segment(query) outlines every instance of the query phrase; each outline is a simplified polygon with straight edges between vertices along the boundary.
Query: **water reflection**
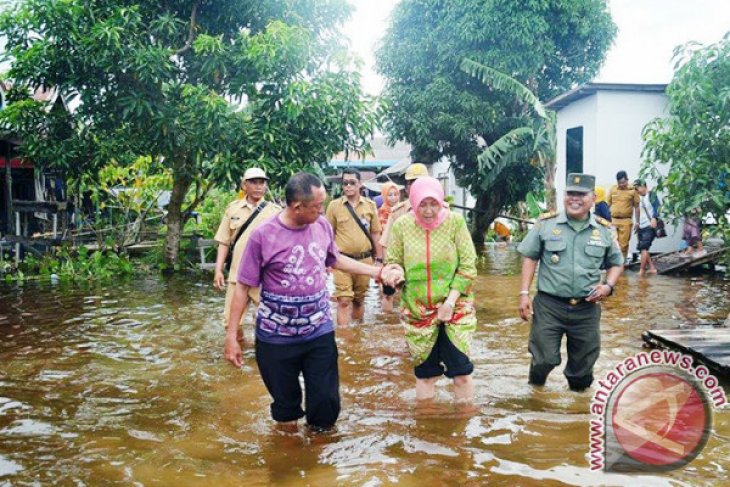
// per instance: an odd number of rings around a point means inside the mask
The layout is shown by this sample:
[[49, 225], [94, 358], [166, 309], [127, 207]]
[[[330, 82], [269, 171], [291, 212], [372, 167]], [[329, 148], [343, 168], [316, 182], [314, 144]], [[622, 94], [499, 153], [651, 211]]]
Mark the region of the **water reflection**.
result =
[[[544, 388], [532, 388], [526, 384], [528, 325], [516, 317], [516, 300], [519, 289], [519, 256], [508, 248], [488, 248], [481, 257], [477, 296], [479, 328], [474, 341], [476, 399], [474, 411], [462, 411], [453, 403], [450, 381], [443, 379], [433, 404], [416, 404], [409, 358], [396, 317], [380, 313], [374, 291], [368, 298], [365, 323], [338, 330], [343, 409], [336, 433], [316, 435], [302, 429], [293, 434], [275, 430], [268, 416], [269, 399], [258, 375], [250, 346], [240, 372], [226, 365], [221, 358], [223, 336], [219, 315], [224, 297], [209, 286], [208, 278], [138, 279], [105, 287], [34, 284], [0, 288], [0, 481], [14, 484], [169, 485], [451, 485], [610, 484], [669, 485], [669, 477], [607, 476], [587, 470], [588, 407], [591, 393], [571, 394], [557, 368]], [[603, 308], [603, 347], [595, 376], [602, 377], [614, 364], [641, 349], [640, 333], [647, 328], [672, 328], [688, 321], [721, 321], [727, 312], [730, 283], [710, 277], [680, 278], [656, 276], [641, 280], [630, 271]], [[724, 479], [730, 462], [730, 414], [715, 413], [715, 432], [702, 455], [687, 468], [672, 474], [673, 482], [698, 483]]]

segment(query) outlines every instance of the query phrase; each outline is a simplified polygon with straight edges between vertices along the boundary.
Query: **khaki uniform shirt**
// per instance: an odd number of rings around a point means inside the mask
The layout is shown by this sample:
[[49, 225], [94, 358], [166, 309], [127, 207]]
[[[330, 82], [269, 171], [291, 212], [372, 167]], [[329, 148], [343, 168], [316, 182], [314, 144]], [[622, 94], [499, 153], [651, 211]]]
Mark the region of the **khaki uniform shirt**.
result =
[[[226, 209], [214, 239], [218, 243], [223, 245], [230, 246], [234, 239], [239, 228], [245, 223], [256, 207], [249, 203], [245, 198], [235, 200], [228, 205]], [[246, 243], [251, 233], [256, 227], [281, 211], [281, 207], [276, 204], [268, 201], [266, 206], [251, 223], [238, 240], [233, 251], [230, 270], [228, 276], [228, 282], [233, 283], [237, 282], [238, 269]]]
[[630, 185], [624, 190], [620, 189], [617, 185], [613, 185], [609, 190], [606, 201], [610, 207], [611, 213], [611, 217], [620, 219], [633, 218], [634, 214], [634, 209], [639, 206], [640, 197], [638, 193], [632, 185]]
[[407, 214], [411, 210], [410, 200], [406, 200], [399, 203], [392, 208], [390, 215], [387, 222], [380, 239], [379, 244], [384, 247], [388, 246], [391, 230], [394, 222], [402, 216]]
[[538, 290], [553, 295], [566, 298], [582, 298], [587, 296], [593, 287], [601, 281], [601, 267], [608, 268], [623, 265], [624, 259], [620, 250], [614, 241], [609, 222], [590, 213], [588, 222], [579, 233], [568, 222], [567, 215], [563, 212], [541, 217], [517, 248], [523, 256], [540, 262], [538, 274]]
[[[335, 242], [340, 252], [353, 255], [371, 251], [375, 254], [375, 249], [371, 248], [370, 240], [360, 228], [345, 205], [347, 198], [343, 196], [330, 202], [325, 215], [333, 228], [335, 237]], [[355, 212], [360, 218], [366, 229], [371, 233], [378, 233], [382, 231], [375, 202], [367, 198], [360, 196], [358, 203], [354, 207]]]

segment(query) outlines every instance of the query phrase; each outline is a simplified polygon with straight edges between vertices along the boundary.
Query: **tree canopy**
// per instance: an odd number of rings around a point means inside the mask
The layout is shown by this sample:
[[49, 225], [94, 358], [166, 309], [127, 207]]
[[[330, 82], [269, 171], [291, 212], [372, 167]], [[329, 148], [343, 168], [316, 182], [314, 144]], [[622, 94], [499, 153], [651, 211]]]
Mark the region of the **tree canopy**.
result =
[[[14, 88], [10, 96], [11, 105], [1, 115], [23, 140], [22, 152], [40, 165], [64, 168], [70, 174], [93, 173], [109, 163], [131, 164], [141, 156], [150, 156], [171, 171], [173, 183], [168, 216], [167, 261], [176, 263], [181, 228], [185, 213], [199, 203], [213, 183], [237, 181], [245, 168], [254, 164], [268, 170], [274, 184], [283, 183], [293, 171], [315, 168], [340, 150], [362, 151], [377, 121], [377, 108], [361, 91], [359, 77], [341, 43], [338, 28], [351, 9], [343, 0], [258, 1], [252, 0], [172, 0], [150, 1], [106, 0], [24, 0], [0, 18], [0, 34], [7, 37], [7, 56], [13, 62], [8, 76]], [[29, 92], [40, 88], [57, 89], [75, 108], [71, 113], [47, 110], [43, 103], [30, 99]], [[194, 187], [196, 196], [183, 208], [186, 196]]]
[[724, 216], [730, 209], [730, 32], [720, 42], [705, 46], [692, 42], [675, 49], [676, 72], [666, 90], [669, 107], [669, 117], [653, 120], [645, 129], [643, 135], [645, 140], [643, 173], [657, 181], [657, 189], [666, 195], [663, 204], [663, 212], [675, 217], [680, 217], [690, 214], [695, 207], [701, 209], [703, 214], [711, 212], [724, 232], [726, 241], [730, 240], [730, 225]]
[[502, 0], [404, 0], [395, 8], [390, 26], [377, 54], [378, 69], [386, 79], [385, 97], [390, 108], [386, 123], [389, 135], [395, 139], [403, 139], [413, 145], [413, 156], [424, 162], [433, 162], [444, 156], [450, 158], [458, 181], [470, 190], [477, 200], [477, 209], [487, 213], [472, 230], [475, 240], [480, 241], [487, 226], [500, 211], [524, 199], [528, 191], [540, 187], [541, 169], [527, 160], [511, 164], [486, 186], [482, 184], [491, 169], [500, 165], [479, 165], [478, 157], [484, 149], [514, 129], [532, 124], [534, 115], [530, 106], [513, 94], [482, 83], [460, 69], [463, 59], [467, 58], [513, 78], [526, 87], [540, 99], [548, 99], [580, 83], [588, 81], [596, 74], [616, 32], [604, 0], [533, 0], [522, 2]]

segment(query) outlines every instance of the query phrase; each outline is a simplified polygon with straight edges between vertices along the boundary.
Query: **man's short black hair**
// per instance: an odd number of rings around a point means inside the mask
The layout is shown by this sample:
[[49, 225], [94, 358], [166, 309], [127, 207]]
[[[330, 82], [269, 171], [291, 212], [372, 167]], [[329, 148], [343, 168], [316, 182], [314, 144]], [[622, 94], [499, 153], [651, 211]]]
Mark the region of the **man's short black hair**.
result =
[[347, 174], [354, 175], [358, 181], [361, 181], [361, 174], [357, 169], [351, 168], [347, 168], [343, 169], [342, 174], [342, 176], [344, 180], [344, 175]]
[[308, 201], [312, 199], [314, 194], [312, 188], [319, 188], [323, 186], [321, 180], [316, 176], [312, 174], [304, 172], [299, 172], [291, 177], [287, 183], [285, 189], [285, 194], [286, 204], [290, 205], [296, 202]]
[[616, 174], [616, 180], [619, 181], [623, 179], [627, 179], [628, 181], [628, 176], [626, 171], [622, 170]]

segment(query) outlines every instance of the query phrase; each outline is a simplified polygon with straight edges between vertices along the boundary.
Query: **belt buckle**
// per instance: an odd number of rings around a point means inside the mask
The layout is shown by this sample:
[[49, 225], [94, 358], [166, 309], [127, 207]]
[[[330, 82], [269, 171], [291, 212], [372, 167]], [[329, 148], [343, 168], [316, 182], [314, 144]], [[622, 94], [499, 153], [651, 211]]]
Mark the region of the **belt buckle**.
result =
[[577, 305], [580, 301], [578, 298], [572, 298], [569, 300], [569, 304], [573, 306]]

